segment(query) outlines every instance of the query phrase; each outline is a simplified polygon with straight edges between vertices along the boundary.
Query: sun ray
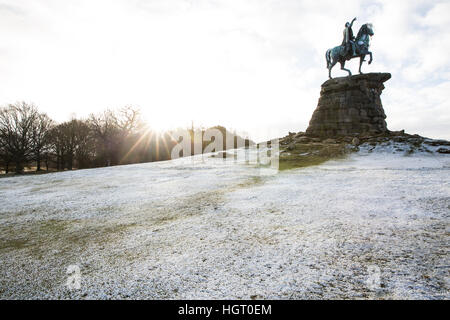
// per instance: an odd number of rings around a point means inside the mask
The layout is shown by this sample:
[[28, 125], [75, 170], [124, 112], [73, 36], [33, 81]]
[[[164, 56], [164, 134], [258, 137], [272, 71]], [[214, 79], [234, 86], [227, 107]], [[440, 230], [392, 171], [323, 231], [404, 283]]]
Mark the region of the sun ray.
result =
[[126, 160], [129, 156], [136, 148], [142, 141], [145, 138], [150, 134], [150, 139], [153, 133], [151, 130], [152, 129], [149, 129], [145, 131], [141, 136], [120, 161], [121, 163]]

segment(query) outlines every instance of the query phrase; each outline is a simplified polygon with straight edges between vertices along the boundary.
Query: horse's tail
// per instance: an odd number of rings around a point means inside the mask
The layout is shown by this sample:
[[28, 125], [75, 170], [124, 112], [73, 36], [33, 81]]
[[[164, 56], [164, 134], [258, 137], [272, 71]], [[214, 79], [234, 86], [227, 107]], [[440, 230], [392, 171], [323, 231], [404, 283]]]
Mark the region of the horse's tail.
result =
[[328, 69], [331, 63], [331, 49], [328, 49], [326, 52], [325, 56], [327, 64], [326, 68]]

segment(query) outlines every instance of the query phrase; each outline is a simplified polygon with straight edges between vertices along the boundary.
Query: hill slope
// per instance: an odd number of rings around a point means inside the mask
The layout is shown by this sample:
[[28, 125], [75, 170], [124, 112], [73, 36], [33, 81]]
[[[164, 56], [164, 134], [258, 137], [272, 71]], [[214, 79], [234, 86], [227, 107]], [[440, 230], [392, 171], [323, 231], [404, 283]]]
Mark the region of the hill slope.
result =
[[[0, 298], [293, 298], [450, 298], [448, 288], [448, 211], [450, 204], [450, 163], [448, 155], [421, 153], [406, 156], [382, 149], [374, 151], [362, 149], [344, 159], [327, 162], [318, 166], [285, 171], [269, 176], [260, 175], [259, 169], [229, 159], [205, 158], [205, 162], [192, 163], [190, 157], [167, 162], [84, 170], [53, 174], [0, 179], [0, 244]], [[79, 265], [81, 273], [81, 290], [69, 290], [66, 285], [68, 265]]]

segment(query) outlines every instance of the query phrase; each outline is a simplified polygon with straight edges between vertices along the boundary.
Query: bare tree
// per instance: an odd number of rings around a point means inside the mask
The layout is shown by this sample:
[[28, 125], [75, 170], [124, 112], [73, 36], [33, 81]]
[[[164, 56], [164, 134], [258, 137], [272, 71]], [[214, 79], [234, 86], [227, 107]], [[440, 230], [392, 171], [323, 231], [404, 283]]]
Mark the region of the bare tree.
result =
[[[32, 145], [33, 157], [36, 162], [36, 171], [41, 171], [41, 162], [43, 154], [47, 152], [50, 146], [50, 135], [51, 129], [54, 125], [54, 121], [48, 117], [46, 113], [38, 113], [32, 127]], [[47, 168], [48, 171], [48, 165]]]
[[77, 143], [76, 134], [77, 136], [76, 127], [76, 119], [71, 121], [61, 124], [62, 131], [61, 129], [63, 148], [65, 152], [66, 157], [66, 161], [65, 165], [68, 170], [73, 170], [73, 165], [75, 154]]
[[116, 120], [118, 126], [123, 134], [127, 135], [135, 133], [143, 128], [144, 124], [141, 117], [141, 113], [139, 109], [132, 106], [125, 106], [117, 111], [115, 115]]
[[91, 160], [94, 154], [93, 145], [90, 128], [85, 121], [76, 119], [71, 120], [60, 124], [53, 129], [51, 135], [52, 146], [56, 157], [57, 170], [64, 170], [65, 168], [72, 170], [75, 165], [75, 159], [77, 162], [77, 167], [85, 168], [91, 166]]
[[89, 123], [95, 139], [96, 141], [97, 161], [99, 161], [101, 165], [109, 166], [119, 164], [121, 159], [122, 159], [125, 140], [133, 133], [136, 133], [143, 125], [139, 110], [130, 106], [128, 106], [115, 111], [109, 109], [99, 114], [91, 114], [89, 118]]
[[117, 155], [117, 146], [119, 143], [119, 128], [118, 121], [115, 114], [112, 110], [109, 109], [98, 115], [91, 114], [89, 118], [89, 122], [96, 141], [97, 160], [101, 166], [109, 166], [116, 163]]
[[[64, 148], [64, 137], [62, 133], [62, 126], [60, 125], [56, 125], [58, 126], [53, 127], [50, 132], [50, 138], [49, 136], [52, 151], [51, 154], [53, 154], [55, 163], [56, 163], [56, 170], [63, 170], [65, 161], [64, 160], [65, 151]], [[48, 156], [47, 161], [48, 163], [50, 156], [49, 158]]]
[[92, 167], [92, 161], [95, 155], [94, 142], [92, 133], [90, 128], [87, 122], [82, 120], [74, 120], [73, 127], [76, 133], [75, 138], [75, 144], [76, 142], [75, 151], [75, 158], [77, 162], [77, 168], [85, 168]]
[[32, 133], [35, 122], [38, 116], [37, 108], [32, 104], [28, 104], [24, 102], [20, 102], [13, 105], [0, 109], [0, 139], [2, 142], [2, 147], [10, 157], [11, 161], [15, 163], [15, 169], [16, 173], [22, 173], [25, 164], [32, 160], [33, 150], [33, 135]]

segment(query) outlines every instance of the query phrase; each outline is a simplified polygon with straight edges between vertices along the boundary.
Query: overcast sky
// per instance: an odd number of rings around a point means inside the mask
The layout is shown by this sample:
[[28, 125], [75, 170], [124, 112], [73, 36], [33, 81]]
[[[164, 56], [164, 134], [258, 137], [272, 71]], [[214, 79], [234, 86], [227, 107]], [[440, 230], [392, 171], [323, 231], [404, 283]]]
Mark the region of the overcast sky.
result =
[[[355, 35], [362, 23], [373, 22], [375, 34], [372, 39], [373, 65], [363, 65], [364, 72], [391, 72], [393, 77], [386, 85], [382, 98], [389, 128], [436, 138], [450, 138], [450, 1], [390, 1], [213, 0], [0, 0], [0, 105], [22, 100], [33, 102], [57, 121], [65, 121], [75, 114], [80, 117], [109, 108], [131, 105], [139, 106], [152, 126], [160, 129], [188, 125], [192, 119], [195, 124], [205, 126], [222, 124], [242, 132], [246, 131], [255, 139], [279, 137], [290, 131], [304, 131], [317, 104], [321, 85], [327, 78], [324, 55], [327, 49], [340, 44], [345, 22], [357, 17], [354, 27]], [[357, 60], [349, 64], [353, 72], [357, 72]], [[333, 71], [334, 76], [346, 75], [336, 67]]]

